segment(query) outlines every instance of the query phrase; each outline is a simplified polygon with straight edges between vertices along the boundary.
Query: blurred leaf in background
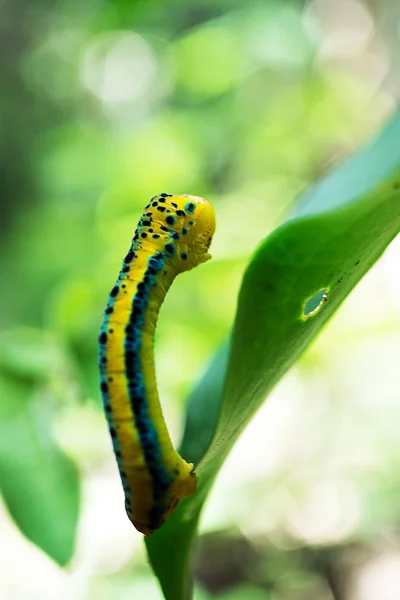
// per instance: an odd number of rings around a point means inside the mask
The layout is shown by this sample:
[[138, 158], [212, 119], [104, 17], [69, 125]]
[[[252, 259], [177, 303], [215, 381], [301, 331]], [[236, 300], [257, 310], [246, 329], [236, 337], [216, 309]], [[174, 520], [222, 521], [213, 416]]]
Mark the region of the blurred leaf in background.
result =
[[51, 556], [61, 565], [65, 565], [72, 557], [79, 509], [79, 480], [76, 466], [56, 445], [50, 433], [54, 400], [60, 394], [66, 393], [61, 384], [61, 375], [65, 367], [62, 363], [62, 356], [50, 335], [39, 330], [25, 329], [2, 335], [0, 355], [1, 374], [0, 381], [0, 490], [11, 515], [26, 536]]
[[[178, 0], [138, 2], [98, 0], [88, 3], [20, 0], [0, 3], [1, 128], [0, 149], [0, 281], [2, 286], [0, 319], [1, 451], [2, 526], [0, 596], [6, 600], [115, 598], [157, 598], [158, 588], [146, 563], [141, 536], [133, 531], [124, 514], [122, 495], [101, 410], [98, 388], [96, 340], [106, 298], [147, 198], [162, 191], [195, 193], [209, 198], [217, 208], [218, 226], [210, 263], [177, 280], [161, 312], [156, 350], [159, 386], [166, 417], [176, 442], [181, 437], [184, 401], [198, 375], [231, 329], [242, 275], [255, 246], [289, 214], [295, 197], [323, 172], [340, 162], [379, 129], [395, 107], [399, 92], [398, 5], [392, 1], [361, 0], [227, 3], [223, 0], [189, 3]], [[210, 552], [228, 537], [240, 556], [243, 538], [263, 558], [231, 581], [221, 553], [212, 578], [199, 553], [195, 599], [271, 596], [271, 600], [329, 599], [324, 569], [343, 581], [343, 598], [392, 600], [390, 589], [398, 590], [398, 519], [397, 366], [400, 314], [398, 278], [398, 245], [396, 241], [310, 350], [272, 396], [233, 450], [210, 498], [202, 526]], [[11, 516], [28, 538], [62, 564], [75, 552], [67, 571], [61, 570], [17, 532]], [[329, 560], [314, 569], [310, 555], [315, 544]], [[389, 592], [381, 584], [380, 569], [386, 570]], [[35, 512], [20, 510], [35, 498]], [[78, 472], [82, 489], [78, 520]]]

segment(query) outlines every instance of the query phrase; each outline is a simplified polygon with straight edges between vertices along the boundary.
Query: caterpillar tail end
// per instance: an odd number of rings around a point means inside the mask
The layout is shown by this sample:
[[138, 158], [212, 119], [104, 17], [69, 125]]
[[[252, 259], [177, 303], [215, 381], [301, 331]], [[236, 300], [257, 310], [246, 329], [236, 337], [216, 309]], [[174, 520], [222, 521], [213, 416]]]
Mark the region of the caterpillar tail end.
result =
[[139, 532], [148, 537], [154, 534], [165, 522], [178, 506], [181, 500], [183, 500], [194, 494], [197, 488], [198, 479], [194, 471], [194, 465], [190, 464], [188, 465], [191, 469], [189, 475], [184, 478], [175, 480], [169, 497], [168, 506], [166, 506], [164, 512], [159, 516], [159, 520], [155, 526], [149, 526], [149, 523], [144, 523], [134, 519], [127, 513], [129, 518], [134, 526]]

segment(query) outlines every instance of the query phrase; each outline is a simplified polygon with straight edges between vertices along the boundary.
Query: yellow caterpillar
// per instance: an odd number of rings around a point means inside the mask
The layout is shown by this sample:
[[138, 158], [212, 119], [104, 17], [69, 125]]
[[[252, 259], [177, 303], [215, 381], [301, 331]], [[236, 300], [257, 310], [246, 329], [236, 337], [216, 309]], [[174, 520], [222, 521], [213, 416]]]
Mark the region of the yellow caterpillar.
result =
[[212, 205], [205, 199], [194, 196], [163, 194], [154, 197], [146, 207], [137, 227], [130, 249], [125, 258], [117, 281], [110, 293], [99, 338], [99, 357], [100, 383], [104, 407], [125, 494], [125, 505], [127, 513], [134, 526], [145, 535], [150, 535], [162, 525], [181, 500], [193, 494], [196, 490], [197, 482], [193, 464], [188, 464], [174, 449], [164, 420], [157, 391], [153, 345], [155, 327], [160, 307], [175, 276], [211, 258], [208, 251], [215, 228], [215, 214]]

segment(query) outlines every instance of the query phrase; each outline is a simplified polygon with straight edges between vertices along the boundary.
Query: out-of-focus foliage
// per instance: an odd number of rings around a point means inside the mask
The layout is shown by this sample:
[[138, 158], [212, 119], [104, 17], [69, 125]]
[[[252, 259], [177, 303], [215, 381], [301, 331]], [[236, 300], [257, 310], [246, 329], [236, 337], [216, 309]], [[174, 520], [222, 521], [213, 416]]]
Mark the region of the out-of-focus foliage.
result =
[[[2, 482], [0, 596], [7, 600], [32, 599], [157, 598], [159, 593], [145, 563], [141, 536], [132, 530], [124, 514], [123, 500], [98, 396], [96, 340], [105, 300], [147, 198], [163, 190], [206, 195], [217, 208], [218, 230], [212, 247], [213, 261], [177, 280], [161, 312], [156, 349], [160, 391], [169, 425], [178, 441], [185, 397], [209, 356], [226, 336], [233, 319], [241, 276], [254, 248], [284, 217], [296, 195], [333, 163], [339, 162], [377, 129], [395, 106], [398, 89], [398, 3], [356, 0], [295, 2], [184, 2], [180, 0], [61, 2], [18, 0], [0, 3], [0, 127], [0, 244], [1, 309], [0, 313], [1, 457]], [[233, 452], [211, 498], [203, 524], [210, 550], [198, 556], [196, 599], [270, 596], [270, 600], [331, 599], [337, 580], [343, 587], [342, 598], [393, 600], [400, 552], [397, 540], [399, 483], [397, 364], [400, 317], [399, 291], [396, 281], [399, 245], [394, 245], [259, 414]], [[215, 574], [211, 577], [205, 557], [224, 540], [223, 529], [240, 563], [244, 538], [259, 558], [238, 575], [222, 554], [214, 556]], [[77, 470], [83, 483], [75, 554], [66, 573], [20, 535], [9, 517], [16, 519], [23, 533], [61, 563], [71, 557], [78, 498]], [[383, 568], [389, 587], [376, 586]], [[315, 544], [321, 549], [319, 562], [312, 557]]]
[[0, 489], [11, 514], [25, 535], [61, 564], [68, 562], [73, 552], [79, 504], [78, 500], [79, 482], [75, 466], [54, 443], [50, 433], [52, 417], [52, 401], [55, 390], [51, 380], [62, 368], [61, 357], [49, 334], [33, 330], [15, 330], [11, 336], [4, 335], [0, 362], [2, 374], [0, 380]]

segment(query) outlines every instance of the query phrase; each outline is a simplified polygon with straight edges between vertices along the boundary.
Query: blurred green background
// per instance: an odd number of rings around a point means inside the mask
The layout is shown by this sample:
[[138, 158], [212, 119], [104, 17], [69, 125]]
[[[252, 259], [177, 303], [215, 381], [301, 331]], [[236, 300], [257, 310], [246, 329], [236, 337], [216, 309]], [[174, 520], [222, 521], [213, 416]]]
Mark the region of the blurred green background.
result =
[[[158, 327], [156, 353], [160, 392], [165, 413], [175, 441], [180, 439], [186, 396], [215, 349], [226, 338], [235, 314], [236, 299], [244, 267], [259, 241], [284, 219], [300, 191], [375, 133], [394, 110], [400, 90], [400, 10], [395, 0], [234, 1], [130, 0], [1, 1], [0, 12], [0, 245], [0, 488], [4, 501], [0, 506], [0, 597], [4, 600], [142, 600], [162, 598], [147, 564], [141, 537], [125, 517], [122, 492], [101, 407], [97, 369], [97, 337], [108, 292], [112, 286], [144, 205], [157, 192], [204, 195], [214, 203], [218, 218], [211, 262], [177, 279], [163, 307]], [[398, 600], [400, 587], [400, 471], [398, 361], [400, 346], [400, 243], [396, 240], [343, 306], [319, 340], [283, 380], [238, 443], [221, 473], [205, 512], [196, 559], [196, 600]], [[60, 568], [44, 551], [68, 567]], [[20, 530], [43, 549], [26, 540]]]

